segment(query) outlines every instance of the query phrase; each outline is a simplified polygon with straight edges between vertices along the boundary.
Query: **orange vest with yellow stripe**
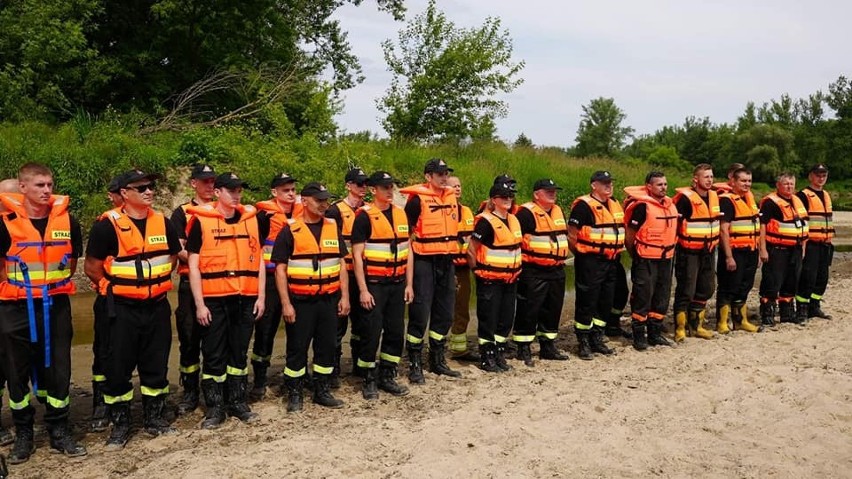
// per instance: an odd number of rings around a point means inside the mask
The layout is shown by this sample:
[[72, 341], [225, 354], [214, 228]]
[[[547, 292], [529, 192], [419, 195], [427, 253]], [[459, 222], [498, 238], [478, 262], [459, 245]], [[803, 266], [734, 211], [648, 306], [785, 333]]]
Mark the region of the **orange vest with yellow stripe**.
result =
[[628, 205], [625, 212], [625, 225], [629, 224], [635, 209], [639, 204], [646, 204], [646, 219], [639, 227], [634, 238], [636, 255], [646, 259], [669, 259], [673, 257], [675, 247], [677, 243], [677, 225], [678, 213], [675, 205], [671, 198], [665, 197], [662, 203], [648, 194], [645, 186], [624, 187], [625, 192], [628, 196], [624, 203]]
[[720, 195], [720, 198], [727, 198], [734, 204], [734, 218], [724, 220], [730, 223], [729, 227], [730, 247], [733, 249], [744, 249], [755, 250], [759, 245], [759, 211], [754, 201], [753, 195], [748, 194], [743, 197], [732, 192], [727, 192]]
[[5, 259], [6, 279], [0, 283], [0, 300], [19, 300], [28, 298], [28, 292], [34, 298], [64, 294], [72, 294], [76, 291], [68, 264], [72, 259], [71, 228], [70, 217], [67, 209], [69, 200], [67, 196], [53, 196], [45, 232], [43, 236], [33, 225], [27, 214], [23, 204], [24, 198], [22, 194], [0, 194], [0, 200], [9, 211], [1, 216], [11, 240]]
[[779, 246], [796, 246], [808, 239], [809, 233], [809, 228], [807, 220], [807, 210], [801, 201], [796, 195], [792, 195], [789, 201], [778, 196], [774, 191], [762, 199], [761, 206], [767, 201], [771, 201], [775, 203], [781, 212], [783, 218], [779, 220], [775, 218], [770, 219], [766, 226], [766, 241], [771, 244]]
[[566, 222], [562, 210], [558, 205], [554, 205], [548, 213], [535, 202], [529, 202], [521, 206], [531, 211], [535, 224], [535, 230], [530, 233], [523, 234], [522, 241], [522, 261], [546, 267], [563, 266], [569, 254]]
[[827, 191], [823, 191], [824, 203], [816, 193], [808, 187], [800, 191], [806, 196], [807, 200], [806, 208], [809, 219], [808, 224], [809, 229], [808, 236], [808, 240], [823, 243], [831, 243], [835, 233], [835, 229], [833, 225], [833, 215], [831, 198]]
[[468, 265], [467, 253], [471, 236], [474, 228], [474, 216], [470, 208], [463, 205], [459, 205], [461, 213], [458, 226], [458, 245], [457, 252], [453, 254], [453, 262], [457, 267]]
[[149, 208], [147, 216], [144, 237], [128, 215], [121, 209], [111, 210], [106, 213], [106, 217], [114, 228], [118, 241], [117, 256], [107, 258], [104, 263], [105, 276], [100, 286], [101, 294], [108, 295], [110, 288], [115, 296], [132, 299], [142, 300], [156, 298], [165, 294], [172, 289], [171, 276], [173, 265], [169, 251], [165, 219], [163, 215]]
[[269, 232], [263, 243], [263, 258], [267, 271], [271, 271], [275, 269], [275, 264], [271, 260], [271, 256], [275, 241], [280, 231], [290, 218], [300, 216], [303, 209], [301, 202], [295, 202], [292, 207], [290, 214], [285, 213], [275, 199], [257, 202], [256, 207], [258, 210], [266, 212], [269, 223]]
[[406, 272], [409, 253], [409, 232], [407, 218], [404, 211], [398, 207], [391, 204], [393, 224], [389, 222], [383, 211], [371, 205], [365, 205], [361, 211], [369, 217], [371, 228], [371, 236], [366, 240], [363, 256], [365, 267], [366, 278], [368, 282], [375, 282], [387, 279], [404, 279]]
[[721, 214], [718, 201], [718, 194], [713, 190], [709, 190], [706, 201], [692, 188], [677, 188], [678, 194], [671, 200], [677, 205], [681, 197], [686, 197], [691, 204], [691, 217], [680, 219], [678, 233], [678, 243], [682, 248], [700, 251], [713, 252], [718, 244], [720, 237], [720, 224]]
[[250, 205], [238, 205], [237, 210], [241, 216], [235, 224], [228, 224], [220, 212], [216, 209], [217, 203], [189, 208], [194, 220], [198, 222], [202, 233], [202, 240], [199, 252], [199, 266], [203, 296], [208, 297], [218, 297], [235, 295], [250, 296], [257, 296], [259, 292], [259, 270], [262, 254], [258, 233], [257, 209]]
[[522, 235], [520, 225], [515, 215], [511, 214], [507, 216], [508, 225], [496, 216], [488, 212], [483, 212], [476, 217], [478, 221], [486, 221], [490, 223], [494, 233], [494, 244], [490, 246], [480, 243], [476, 251], [476, 260], [477, 264], [473, 274], [486, 281], [497, 281], [509, 283], [515, 281], [520, 273], [522, 261], [521, 251]]
[[[181, 276], [187, 276], [189, 272], [188, 264], [184, 261], [179, 259], [177, 265], [177, 273]], [[188, 226], [192, 215], [186, 211], [189, 209], [189, 207], [198, 206], [191, 201], [178, 206], [183, 210], [184, 215], [186, 219], [186, 224]], [[186, 232], [183, 233], [186, 234]]]
[[337, 224], [332, 218], [322, 218], [323, 223], [319, 243], [302, 219], [292, 219], [289, 226], [294, 240], [294, 249], [287, 263], [287, 271], [288, 289], [291, 294], [310, 296], [332, 294], [340, 290], [340, 282], [339, 275], [341, 270], [340, 247], [338, 240]]
[[341, 216], [341, 236], [347, 249], [347, 254], [344, 258], [347, 271], [352, 271], [354, 266], [351, 245], [351, 240], [352, 230], [357, 210], [353, 210], [351, 206], [345, 201], [341, 200], [336, 203]]
[[420, 199], [421, 212], [416, 225], [414, 225], [412, 249], [417, 255], [433, 255], [452, 254], [457, 252], [458, 232], [458, 208], [457, 199], [452, 188], [447, 187], [439, 192], [435, 192], [425, 184], [403, 188], [400, 192], [409, 195], [409, 199], [417, 195]]
[[576, 249], [578, 253], [598, 255], [611, 259], [616, 258], [624, 248], [625, 227], [623, 210], [620, 204], [610, 197], [605, 205], [590, 195], [585, 195], [576, 199], [572, 205], [572, 209], [580, 202], [586, 203], [594, 216], [594, 225], [583, 225], [578, 231], [577, 236]]

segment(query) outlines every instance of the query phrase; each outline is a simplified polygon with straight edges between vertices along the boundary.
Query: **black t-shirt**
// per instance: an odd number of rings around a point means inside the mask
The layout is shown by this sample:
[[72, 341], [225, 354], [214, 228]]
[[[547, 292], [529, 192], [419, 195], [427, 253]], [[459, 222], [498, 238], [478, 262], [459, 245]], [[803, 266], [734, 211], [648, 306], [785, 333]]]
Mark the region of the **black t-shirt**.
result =
[[520, 225], [522, 233], [526, 234], [535, 232], [536, 228], [536, 223], [535, 218], [533, 212], [529, 209], [525, 207], [520, 207], [516, 213], [516, 217]]
[[[368, 215], [362, 212], [356, 215], [353, 225], [351, 240], [353, 244], [366, 242], [372, 234], [371, 223]], [[392, 227], [395, 226], [393, 222], [393, 207], [390, 206], [382, 212]]]
[[[589, 204], [585, 201], [578, 201], [575, 206], [571, 210], [568, 220], [568, 224], [580, 228], [584, 226], [591, 226], [595, 224], [595, 217]], [[605, 207], [607, 207], [607, 203], [600, 203]], [[599, 201], [598, 200], [593, 197], [594, 201]]]
[[[271, 261], [275, 263], [286, 263], [292, 254], [294, 249], [294, 239], [290, 224], [286, 224], [279, 233], [274, 244], [271, 256]], [[321, 239], [323, 220], [316, 223], [305, 223], [317, 242]], [[338, 228], [337, 239], [339, 246], [339, 257], [344, 258], [348, 252], [339, 229]]]
[[[203, 238], [200, 224], [198, 221], [194, 221], [191, 226], [187, 238], [185, 248], [188, 253], [199, 253], [201, 249], [202, 239]], [[269, 232], [269, 217], [266, 215], [256, 215], [258, 227], [258, 237], [261, 242], [266, 238]], [[225, 223], [231, 225], [238, 223], [242, 214], [236, 210], [233, 216], [224, 220]]]
[[[768, 224], [773, 219], [780, 221], [783, 221], [783, 213], [779, 207], [774, 201], [768, 199], [764, 201], [760, 207], [760, 220], [761, 224]], [[792, 204], [792, 199], [788, 199], [778, 196], [782, 201], [786, 201]]]
[[732, 222], [736, 215], [736, 208], [734, 202], [731, 198], [725, 197], [720, 197], [719, 202], [720, 212], [722, 216], [721, 221], [724, 222]]
[[[173, 212], [171, 216], [171, 220], [179, 234], [181, 239], [186, 240], [186, 233], [187, 219], [186, 214], [182, 206], [178, 206]], [[197, 204], [194, 199], [189, 203], [195, 207]]]
[[421, 201], [419, 195], [413, 195], [407, 202], [404, 208], [408, 221], [410, 231], [413, 231], [419, 219], [421, 212]]
[[[490, 248], [494, 246], [494, 230], [489, 220], [481, 217], [476, 222], [472, 236], [474, 238], [484, 245]], [[494, 216], [496, 217], [508, 227], [508, 219], [501, 218], [495, 215]]]
[[638, 230], [642, 224], [646, 221], [647, 217], [647, 205], [644, 203], [638, 203], [633, 209], [631, 214], [630, 221], [626, 226], [634, 230]]
[[[118, 255], [118, 241], [112, 221], [108, 218], [104, 218], [93, 225], [90, 231], [86, 252], [88, 256], [98, 260], [104, 260], [108, 257]], [[170, 255], [175, 255], [181, 251], [180, 237], [178, 232], [173, 223], [167, 218], [165, 218], [165, 225], [167, 241]], [[143, 237], [145, 234], [147, 219], [138, 219], [130, 218]]]
[[[824, 194], [825, 194], [824, 190], [815, 190], [809, 186], [805, 188], [817, 196], [822, 204], [825, 205], [825, 198]], [[805, 208], [809, 208], [809, 201], [807, 196], [803, 190], [796, 193], [796, 194], [802, 202], [804, 204]]]
[[[70, 224], [70, 229], [72, 252], [72, 258], [78, 258], [82, 256], [83, 250], [83, 242], [81, 228], [79, 223], [74, 216], [69, 214]], [[0, 256], [6, 256], [11, 248], [11, 239], [5, 221], [0, 221]], [[47, 228], [48, 218], [42, 218], [40, 219], [29, 219], [33, 226], [40, 234], [43, 240]]]

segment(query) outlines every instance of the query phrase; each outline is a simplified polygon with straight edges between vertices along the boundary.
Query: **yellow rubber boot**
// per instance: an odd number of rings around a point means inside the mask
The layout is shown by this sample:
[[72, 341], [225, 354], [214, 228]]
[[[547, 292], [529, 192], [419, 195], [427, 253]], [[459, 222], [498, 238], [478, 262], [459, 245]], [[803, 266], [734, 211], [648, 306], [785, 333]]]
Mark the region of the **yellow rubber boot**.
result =
[[739, 315], [740, 319], [739, 328], [744, 331], [755, 333], [759, 331], [759, 327], [750, 323], [748, 320], [748, 309], [746, 304], [742, 304], [739, 310]]
[[675, 332], [675, 338], [674, 338], [676, 342], [682, 342], [686, 337], [687, 313], [683, 311], [675, 312], [675, 323], [676, 327]]
[[713, 339], [713, 331], [709, 330], [704, 327], [705, 315], [705, 311], [703, 310], [697, 313], [697, 319], [695, 331], [695, 336], [705, 339]]
[[717, 316], [716, 331], [720, 334], [727, 334], [730, 332], [729, 323], [729, 319], [731, 311], [731, 304], [722, 304], [717, 306]]

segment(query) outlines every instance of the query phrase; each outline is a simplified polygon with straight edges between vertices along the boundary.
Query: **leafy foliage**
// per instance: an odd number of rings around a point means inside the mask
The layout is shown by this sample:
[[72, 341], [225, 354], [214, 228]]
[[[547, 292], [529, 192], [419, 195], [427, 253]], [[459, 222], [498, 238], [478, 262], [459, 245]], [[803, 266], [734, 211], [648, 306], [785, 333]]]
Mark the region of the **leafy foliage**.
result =
[[628, 138], [632, 137], [634, 131], [632, 127], [622, 125], [627, 116], [615, 103], [614, 99], [600, 97], [590, 101], [588, 105], [582, 107], [581, 121], [577, 132], [575, 152], [578, 156], [604, 156], [613, 158], [619, 156], [621, 150]]

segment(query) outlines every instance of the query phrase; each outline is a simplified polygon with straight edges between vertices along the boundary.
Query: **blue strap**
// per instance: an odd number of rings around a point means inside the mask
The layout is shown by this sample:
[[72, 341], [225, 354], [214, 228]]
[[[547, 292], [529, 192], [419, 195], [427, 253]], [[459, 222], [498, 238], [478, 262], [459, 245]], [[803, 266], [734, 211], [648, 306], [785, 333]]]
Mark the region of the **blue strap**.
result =
[[51, 348], [51, 334], [50, 309], [52, 305], [52, 298], [48, 293], [48, 285], [43, 285], [42, 290], [43, 316], [44, 355], [45, 353], [44, 364], [45, 368], [50, 368], [52, 363]]
[[[26, 294], [27, 306], [30, 334], [30, 339], [31, 343], [38, 343], [34, 305], [34, 301], [31, 288], [27, 287], [25, 288]], [[34, 394], [38, 394], [38, 381], [37, 366], [33, 362], [31, 376]], [[24, 278], [24, 282], [28, 284], [30, 283], [29, 272], [28, 266], [18, 258], [18, 263], [21, 269], [22, 274]]]

